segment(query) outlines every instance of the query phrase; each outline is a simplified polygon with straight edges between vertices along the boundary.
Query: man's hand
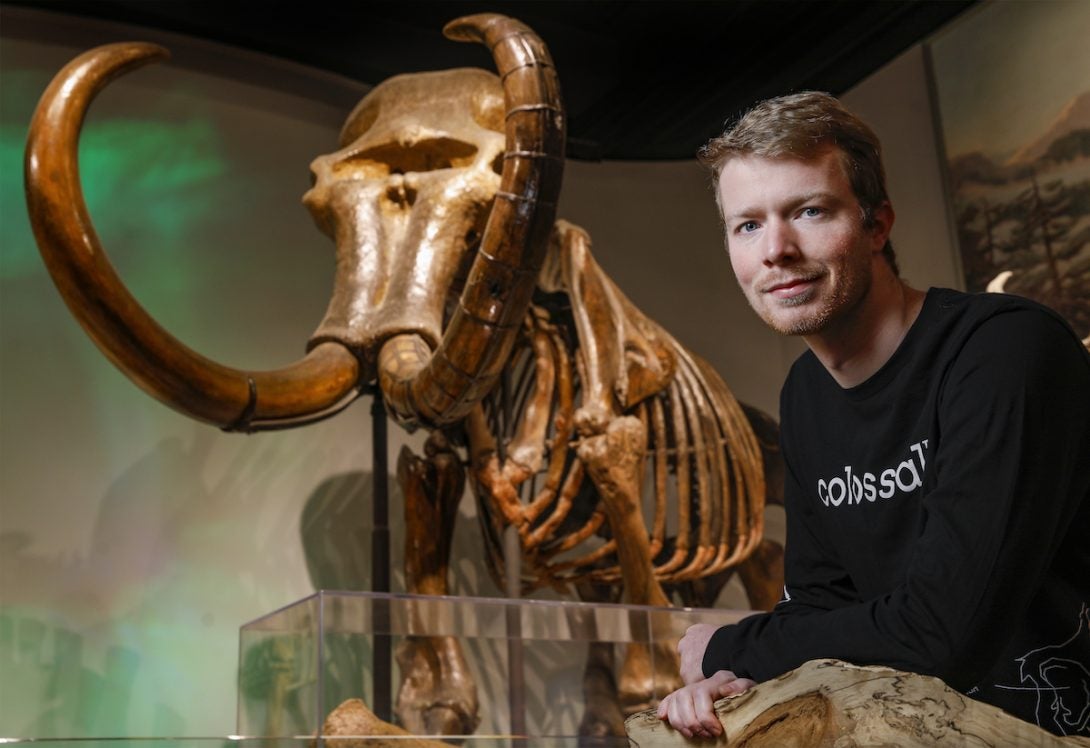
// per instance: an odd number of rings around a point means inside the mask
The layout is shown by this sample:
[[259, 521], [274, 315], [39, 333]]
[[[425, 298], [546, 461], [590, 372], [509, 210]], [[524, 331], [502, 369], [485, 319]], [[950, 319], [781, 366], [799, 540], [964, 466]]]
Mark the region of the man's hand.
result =
[[731, 671], [721, 670], [704, 680], [685, 686], [663, 698], [657, 709], [658, 716], [666, 721], [687, 738], [713, 738], [722, 734], [722, 726], [713, 708], [714, 701], [730, 695], [741, 693], [757, 684], [749, 679], [736, 677]]
[[678, 643], [677, 650], [680, 656], [680, 675], [684, 683], [688, 685], [704, 680], [702, 664], [709, 640], [719, 627], [709, 624], [694, 624], [688, 628], [685, 634]]

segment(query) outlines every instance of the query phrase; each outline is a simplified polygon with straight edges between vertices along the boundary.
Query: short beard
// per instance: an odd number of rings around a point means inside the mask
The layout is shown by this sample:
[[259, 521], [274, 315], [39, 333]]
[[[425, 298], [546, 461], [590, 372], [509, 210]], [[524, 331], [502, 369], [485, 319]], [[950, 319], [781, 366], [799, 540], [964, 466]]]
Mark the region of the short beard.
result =
[[[808, 316], [792, 320], [786, 324], [780, 322], [772, 315], [761, 315], [764, 322], [777, 333], [787, 336], [805, 336], [817, 333], [824, 329], [833, 315], [836, 307], [832, 304], [826, 304], [825, 306]], [[796, 304], [785, 306], [797, 306], [804, 302]]]
[[[849, 283], [840, 285], [829, 298], [825, 299], [820, 308], [815, 310], [811, 314], [784, 322], [779, 321], [774, 314], [758, 308], [752, 299], [747, 299], [754, 310], [768, 326], [781, 335], [790, 336], [807, 336], [822, 332], [834, 321], [850, 314], [869, 293], [873, 279], [870, 273], [864, 267], [857, 267], [843, 276]], [[803, 294], [778, 303], [780, 307], [800, 307], [815, 300], [812, 294]]]

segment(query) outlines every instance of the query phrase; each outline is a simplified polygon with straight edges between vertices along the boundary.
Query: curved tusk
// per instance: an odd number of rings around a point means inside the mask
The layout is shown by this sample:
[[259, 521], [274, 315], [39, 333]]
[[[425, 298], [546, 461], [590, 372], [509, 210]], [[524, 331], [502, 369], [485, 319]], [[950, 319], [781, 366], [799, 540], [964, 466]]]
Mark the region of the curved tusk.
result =
[[229, 368], [203, 357], [174, 338], [147, 313], [124, 286], [102, 248], [87, 211], [80, 182], [78, 164], [78, 138], [90, 103], [107, 82], [124, 73], [169, 55], [164, 48], [143, 43], [123, 43], [99, 47], [76, 58], [55, 77], [40, 100], [30, 127], [25, 160], [26, 195], [31, 224], [45, 264], [70, 310], [102, 352], [137, 385], [162, 402], [191, 417], [235, 431], [287, 426], [331, 415], [358, 395], [358, 363], [354, 355], [339, 344], [325, 343], [314, 348], [304, 358], [284, 368], [266, 372], [250, 372]]
[[380, 384], [390, 409], [401, 418], [437, 426], [458, 421], [491, 390], [507, 359], [531, 299], [554, 223], [564, 164], [565, 120], [556, 72], [544, 43], [532, 30], [516, 20], [497, 14], [479, 14], [458, 19], [445, 26], [444, 34], [459, 41], [480, 41], [491, 49], [504, 88], [506, 148], [500, 186], [478, 251], [459, 302], [437, 350], [432, 354], [419, 336], [409, 333], [389, 339], [380, 352]]

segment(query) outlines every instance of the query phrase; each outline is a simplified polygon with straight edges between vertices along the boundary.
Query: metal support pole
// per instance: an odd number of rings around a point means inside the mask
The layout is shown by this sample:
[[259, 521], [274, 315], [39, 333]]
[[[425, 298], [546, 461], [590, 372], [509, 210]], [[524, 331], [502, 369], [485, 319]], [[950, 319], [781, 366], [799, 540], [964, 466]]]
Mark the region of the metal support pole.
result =
[[[524, 656], [524, 646], [521, 635], [521, 608], [517, 605], [509, 605], [507, 609], [506, 624], [508, 659], [509, 705], [510, 715], [510, 730], [513, 735], [526, 735]], [[505, 528], [503, 537], [506, 578], [505, 592], [508, 599], [516, 601], [520, 598], [521, 590], [520, 568], [521, 560], [521, 548], [517, 530], [513, 525]]]
[[[526, 735], [525, 704], [524, 646], [521, 635], [521, 608], [516, 605], [508, 605], [506, 613], [506, 632], [507, 636], [510, 733], [517, 735]], [[510, 601], [518, 600], [521, 595], [521, 547], [517, 528], [512, 525], [504, 528], [503, 543], [505, 578], [505, 594]], [[498, 424], [498, 456], [502, 464], [506, 461], [506, 445], [512, 414], [509, 370], [505, 371], [500, 383], [502, 408]]]
[[[389, 517], [387, 419], [381, 392], [376, 389], [372, 393], [372, 495], [373, 512], [371, 536], [372, 542], [372, 592], [390, 592], [390, 540]], [[389, 635], [390, 619], [389, 603], [385, 600], [375, 600], [372, 608], [373, 654], [372, 662], [373, 712], [381, 719], [388, 722], [392, 720], [392, 643]]]

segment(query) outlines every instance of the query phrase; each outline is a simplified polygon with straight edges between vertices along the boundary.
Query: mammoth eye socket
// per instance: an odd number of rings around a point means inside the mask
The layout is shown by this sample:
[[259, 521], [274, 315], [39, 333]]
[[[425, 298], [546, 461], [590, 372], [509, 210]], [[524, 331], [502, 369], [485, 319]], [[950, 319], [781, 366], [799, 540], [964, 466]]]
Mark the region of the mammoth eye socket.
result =
[[388, 175], [466, 167], [472, 163], [478, 150], [474, 145], [450, 138], [434, 138], [419, 141], [409, 146], [393, 143], [382, 144], [361, 150], [338, 162], [334, 168], [335, 172], [347, 171], [360, 172], [367, 177], [382, 177]]

